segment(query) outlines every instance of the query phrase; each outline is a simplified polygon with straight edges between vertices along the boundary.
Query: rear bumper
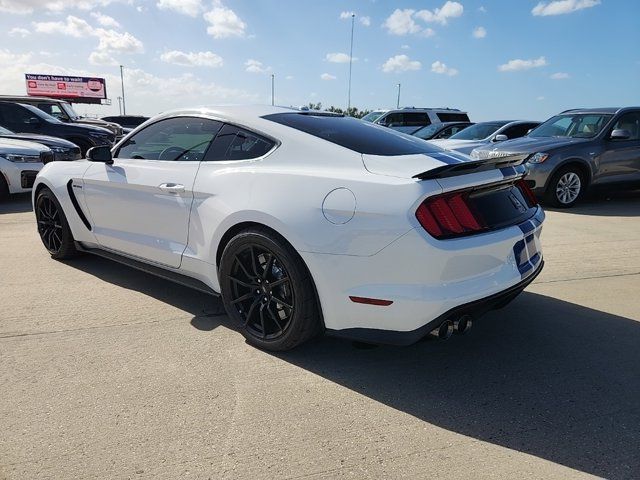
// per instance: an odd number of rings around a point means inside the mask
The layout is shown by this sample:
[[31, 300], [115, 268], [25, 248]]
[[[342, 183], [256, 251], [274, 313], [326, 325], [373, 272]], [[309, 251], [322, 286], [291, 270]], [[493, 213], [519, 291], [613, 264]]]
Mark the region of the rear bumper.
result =
[[501, 308], [510, 302], [522, 292], [539, 274], [543, 268], [545, 262], [541, 260], [534, 272], [517, 284], [493, 295], [455, 307], [417, 329], [410, 331], [396, 331], [368, 328], [351, 328], [340, 330], [326, 329], [327, 334], [347, 339], [369, 343], [405, 346], [415, 343], [427, 335], [444, 321], [448, 319], [454, 320], [464, 315], [469, 315], [476, 318], [492, 310]]

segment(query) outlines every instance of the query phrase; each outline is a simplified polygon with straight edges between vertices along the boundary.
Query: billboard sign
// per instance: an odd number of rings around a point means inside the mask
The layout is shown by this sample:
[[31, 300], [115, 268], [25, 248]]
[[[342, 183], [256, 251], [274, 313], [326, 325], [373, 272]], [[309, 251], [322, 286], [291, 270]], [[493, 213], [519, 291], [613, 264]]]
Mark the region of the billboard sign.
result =
[[104, 78], [49, 75], [31, 74], [25, 74], [27, 91], [27, 95], [32, 96], [40, 96], [62, 98], [77, 102], [87, 101], [93, 103], [99, 103], [101, 99], [106, 99], [106, 86]]

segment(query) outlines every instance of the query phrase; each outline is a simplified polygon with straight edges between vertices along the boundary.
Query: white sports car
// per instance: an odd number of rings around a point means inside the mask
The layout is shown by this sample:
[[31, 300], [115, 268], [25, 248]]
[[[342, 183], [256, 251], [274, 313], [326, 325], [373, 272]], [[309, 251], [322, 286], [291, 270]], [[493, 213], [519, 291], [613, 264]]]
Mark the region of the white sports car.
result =
[[544, 265], [539, 240], [544, 214], [523, 180], [522, 158], [511, 157], [477, 161], [383, 127], [336, 114], [257, 106], [202, 108], [165, 113], [144, 123], [112, 148], [95, 147], [86, 160], [48, 163], [36, 178], [32, 196], [41, 239], [53, 258], [63, 259], [85, 250], [220, 296], [227, 311], [250, 343], [269, 350], [289, 350], [322, 331], [366, 342], [407, 345], [430, 333], [446, 339], [453, 331], [464, 332], [475, 316], [508, 303], [534, 279]]

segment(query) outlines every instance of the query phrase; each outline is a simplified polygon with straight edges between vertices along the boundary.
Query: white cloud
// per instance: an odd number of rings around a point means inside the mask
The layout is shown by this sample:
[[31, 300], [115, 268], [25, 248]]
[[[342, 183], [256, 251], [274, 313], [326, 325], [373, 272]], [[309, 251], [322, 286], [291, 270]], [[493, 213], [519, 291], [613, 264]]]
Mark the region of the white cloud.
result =
[[266, 73], [270, 71], [272, 67], [265, 66], [260, 61], [253, 59], [248, 59], [245, 63], [246, 71], [252, 73]]
[[528, 70], [532, 68], [536, 68], [546, 66], [547, 64], [545, 57], [541, 56], [540, 58], [534, 59], [525, 60], [519, 59], [514, 59], [509, 61], [505, 64], [500, 65], [497, 70], [504, 72], [509, 71], [513, 71]]
[[405, 50], [409, 50], [410, 48], [410, 46], [406, 44], [402, 44], [404, 45], [401, 45], [401, 49]]
[[418, 61], [412, 61], [407, 55], [401, 54], [403, 55], [397, 55], [390, 58], [382, 65], [383, 72], [388, 73], [396, 72], [397, 73], [413, 70], [419, 70], [421, 67], [421, 63]]
[[321, 79], [326, 81], [330, 80], [334, 80], [338, 77], [332, 75], [328, 73], [324, 73], [320, 75], [320, 77]]
[[478, 27], [477, 27], [473, 30], [472, 35], [474, 38], [481, 39], [486, 37], [487, 33], [486, 29], [484, 27], [480, 26]]
[[545, 100], [545, 97], [543, 96], [538, 96], [536, 99], [536, 100], [541, 101]]
[[206, 12], [203, 17], [210, 24], [207, 29], [207, 33], [211, 35], [215, 38], [244, 37], [246, 33], [246, 25], [234, 11], [228, 8], [223, 6], [220, 2], [216, 2], [211, 10]]
[[421, 27], [414, 21], [413, 16], [416, 10], [410, 9], [396, 9], [385, 21], [383, 24], [390, 34], [401, 36], [417, 33], [421, 31]]
[[361, 16], [363, 17], [359, 17], [359, 21], [363, 26], [367, 26], [367, 27], [371, 25], [371, 21], [370, 17], [366, 16]]
[[[327, 53], [325, 59], [326, 61], [334, 63], [347, 63], [350, 61], [350, 57], [348, 54], [344, 53]], [[354, 56], [353, 61], [357, 61], [357, 57], [356, 59]]]
[[458, 2], [447, 0], [441, 8], [436, 8], [433, 12], [425, 9], [415, 13], [415, 17], [429, 23], [438, 23], [442, 25], [446, 25], [449, 19], [460, 17], [463, 14], [464, 8], [462, 4]]
[[570, 76], [568, 73], [562, 72], [558, 72], [551, 75], [550, 76], [551, 79], [556, 80], [561, 80], [570, 78]]
[[431, 71], [438, 74], [443, 74], [449, 76], [454, 76], [458, 74], [458, 70], [454, 68], [449, 67], [445, 64], [439, 61], [435, 61], [431, 66]]
[[17, 28], [12, 28], [8, 33], [9, 36], [25, 38], [26, 37], [30, 34], [29, 30], [24, 28], [16, 27]]
[[567, 14], [580, 10], [593, 7], [601, 4], [600, 0], [556, 0], [549, 2], [539, 2], [531, 11], [532, 15], [537, 16], [545, 16]]
[[77, 38], [97, 37], [99, 41], [97, 49], [103, 52], [140, 53], [144, 52], [144, 47], [141, 41], [128, 32], [118, 32], [111, 29], [95, 28], [90, 25], [84, 20], [70, 15], [65, 21], [49, 22], [34, 22], [33, 25], [36, 32], [47, 34], [57, 34], [71, 36]]
[[48, 34], [59, 34], [66, 35], [78, 38], [87, 37], [94, 34], [94, 28], [89, 25], [86, 21], [77, 17], [71, 15], [66, 18], [66, 21], [36, 22], [32, 23], [36, 32]]
[[201, 0], [159, 0], [156, 5], [161, 10], [170, 10], [188, 16], [195, 17], [204, 10]]
[[111, 16], [105, 15], [99, 12], [92, 12], [90, 15], [97, 20], [100, 25], [107, 27], [119, 28], [120, 24]]
[[[0, 49], [0, 65], [9, 65], [30, 62], [32, 55], [31, 53], [19, 54], [13, 53], [6, 49]], [[24, 75], [21, 77], [24, 78]]]
[[160, 58], [163, 62], [183, 66], [201, 66], [217, 68], [223, 66], [223, 59], [218, 55], [210, 51], [196, 52], [185, 52], [174, 50], [162, 54]]
[[436, 32], [432, 29], [430, 28], [426, 28], [419, 34], [422, 36], [426, 37], [430, 37], [434, 36]]
[[67, 9], [80, 10], [91, 10], [97, 7], [103, 7], [119, 1], [130, 1], [128, 0], [0, 0], [0, 12], [16, 14], [30, 14], [36, 12], [49, 12], [58, 13]]
[[144, 47], [141, 41], [128, 32], [121, 33], [114, 30], [107, 30], [99, 28], [95, 30], [94, 35], [99, 39], [98, 50], [111, 52], [132, 53], [144, 53]]
[[487, 10], [484, 6], [480, 6], [478, 9], [478, 11], [482, 13], [486, 13], [487, 11]]
[[285, 80], [293, 80], [294, 78], [295, 77], [291, 75], [287, 75], [285, 78]]
[[115, 66], [119, 64], [109, 53], [95, 51], [90, 54], [88, 59], [90, 64], [95, 65], [100, 65]]
[[350, 19], [354, 14], [355, 16], [355, 12], [351, 11], [342, 11], [339, 16], [339, 19], [343, 20], [346, 19]]

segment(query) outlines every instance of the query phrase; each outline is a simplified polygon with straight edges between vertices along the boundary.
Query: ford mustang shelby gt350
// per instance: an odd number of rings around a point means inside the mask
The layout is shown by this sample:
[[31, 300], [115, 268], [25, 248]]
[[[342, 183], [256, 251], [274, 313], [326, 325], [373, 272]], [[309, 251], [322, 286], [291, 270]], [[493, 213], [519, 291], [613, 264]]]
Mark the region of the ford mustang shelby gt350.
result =
[[331, 113], [254, 106], [200, 108], [169, 112], [145, 122], [113, 147], [95, 147], [83, 161], [48, 163], [37, 176], [33, 190], [33, 201], [40, 237], [53, 258], [64, 259], [82, 251], [98, 254], [220, 296], [226, 309], [250, 344], [270, 350], [289, 350], [322, 331], [366, 342], [407, 345], [432, 332], [445, 339], [454, 331], [464, 332], [474, 317], [509, 303], [543, 268], [540, 235], [544, 214], [524, 182], [523, 158], [512, 157], [474, 161], [461, 154], [447, 152], [418, 139], [370, 123]]

